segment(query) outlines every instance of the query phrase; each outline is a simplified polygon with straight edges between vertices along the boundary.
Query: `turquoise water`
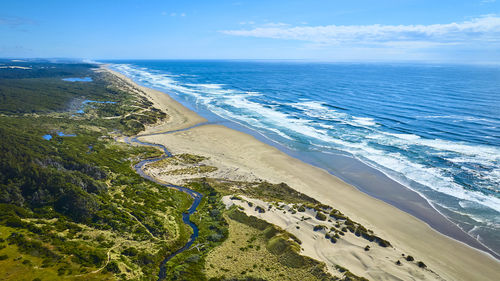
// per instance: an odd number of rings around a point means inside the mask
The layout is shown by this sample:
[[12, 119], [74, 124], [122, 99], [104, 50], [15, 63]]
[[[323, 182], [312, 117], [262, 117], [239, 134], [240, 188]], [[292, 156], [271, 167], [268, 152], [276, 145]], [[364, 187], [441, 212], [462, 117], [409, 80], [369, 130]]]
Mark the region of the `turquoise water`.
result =
[[[64, 137], [74, 137], [77, 135], [75, 134], [66, 134], [63, 132], [57, 131], [56, 134], [57, 136]], [[50, 140], [54, 137], [50, 134], [47, 134], [41, 137], [45, 139], [46, 140]]]
[[73, 77], [71, 78], [63, 78], [62, 80], [70, 82], [91, 82], [93, 81], [91, 77], [85, 77], [81, 78]]
[[63, 137], [74, 137], [77, 135], [75, 134], [66, 134], [62, 132], [57, 132], [57, 135]]
[[342, 154], [351, 156], [381, 171], [394, 180], [419, 193], [437, 209], [471, 235], [498, 252], [500, 246], [500, 67], [441, 65], [299, 63], [291, 62], [191, 61], [115, 61], [113, 67], [139, 83], [162, 90], [200, 110], [206, 110], [220, 117], [245, 126], [299, 154], [313, 151], [322, 154]]

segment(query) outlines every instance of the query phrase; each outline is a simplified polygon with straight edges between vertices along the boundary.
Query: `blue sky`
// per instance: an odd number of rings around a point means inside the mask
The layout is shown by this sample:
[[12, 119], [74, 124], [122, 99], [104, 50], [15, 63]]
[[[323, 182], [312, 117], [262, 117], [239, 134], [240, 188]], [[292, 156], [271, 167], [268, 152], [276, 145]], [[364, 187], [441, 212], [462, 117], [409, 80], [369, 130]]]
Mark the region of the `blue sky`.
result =
[[303, 0], [265, 1], [253, 0], [211, 1], [141, 1], [137, 0], [105, 1], [16, 1], [0, 1], [0, 57], [62, 57], [96, 59], [298, 59], [332, 61], [425, 61], [477, 63], [500, 63], [500, 0], [438, 0], [380, 0], [376, 1], [336, 0]]

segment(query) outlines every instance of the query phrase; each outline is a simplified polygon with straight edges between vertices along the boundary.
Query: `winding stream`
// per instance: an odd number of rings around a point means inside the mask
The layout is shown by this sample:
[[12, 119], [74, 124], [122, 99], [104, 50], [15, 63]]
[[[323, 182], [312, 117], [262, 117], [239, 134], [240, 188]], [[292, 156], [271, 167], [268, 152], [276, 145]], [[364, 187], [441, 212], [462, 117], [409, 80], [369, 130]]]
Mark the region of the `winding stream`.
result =
[[171, 157], [172, 157], [172, 153], [170, 153], [164, 145], [140, 141], [136, 138], [142, 137], [165, 134], [188, 130], [208, 123], [199, 123], [199, 124], [183, 129], [159, 133], [140, 135], [130, 138], [125, 138], [125, 142], [129, 144], [135, 143], [140, 145], [160, 148], [164, 152], [163, 156], [156, 158], [143, 160], [136, 164], [134, 168], [138, 174], [144, 178], [166, 187], [174, 189], [188, 194], [194, 199], [192, 204], [187, 211], [182, 214], [182, 219], [184, 223], [192, 228], [193, 232], [186, 244], [176, 251], [168, 256], [161, 262], [158, 280], [163, 280], [166, 276], [166, 263], [177, 255], [190, 248], [198, 236], [198, 227], [190, 219], [191, 214], [195, 212], [201, 201], [203, 195], [200, 193], [185, 187], [176, 185], [163, 183], [148, 175], [144, 172], [143, 167], [147, 164]]

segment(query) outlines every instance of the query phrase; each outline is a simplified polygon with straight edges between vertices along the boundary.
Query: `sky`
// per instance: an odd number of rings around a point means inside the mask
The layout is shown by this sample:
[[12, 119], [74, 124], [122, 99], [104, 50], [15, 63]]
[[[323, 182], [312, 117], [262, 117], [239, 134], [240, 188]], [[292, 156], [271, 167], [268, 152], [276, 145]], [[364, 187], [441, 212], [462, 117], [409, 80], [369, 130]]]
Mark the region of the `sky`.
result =
[[375, 1], [347, 0], [224, 0], [146, 1], [134, 0], [40, 1], [0, 1], [0, 58], [79, 58], [95, 60], [106, 59], [288, 59], [330, 61], [408, 61], [500, 64], [500, 0], [379, 0]]

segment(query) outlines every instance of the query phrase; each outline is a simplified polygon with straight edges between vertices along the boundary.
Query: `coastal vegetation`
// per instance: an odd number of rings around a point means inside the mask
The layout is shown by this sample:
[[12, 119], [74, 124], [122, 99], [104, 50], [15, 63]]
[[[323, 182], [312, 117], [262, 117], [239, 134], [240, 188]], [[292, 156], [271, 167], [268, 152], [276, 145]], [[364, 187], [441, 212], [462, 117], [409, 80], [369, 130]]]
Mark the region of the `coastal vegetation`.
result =
[[205, 265], [208, 277], [214, 280], [218, 277], [227, 278], [260, 278], [264, 280], [337, 280], [326, 272], [324, 264], [300, 255], [300, 245], [285, 232], [262, 220], [249, 216], [235, 208], [227, 212], [226, 217], [229, 223], [229, 237], [224, 243], [209, 254]]
[[[122, 91], [115, 80], [106, 73], [94, 71], [95, 66], [87, 64], [31, 63], [29, 69], [0, 69], [0, 134], [2, 138], [0, 148], [0, 270], [7, 279], [18, 280], [22, 278], [46, 280], [61, 278], [92, 280], [115, 278], [148, 280], [156, 278], [159, 264], [165, 255], [180, 248], [190, 235], [189, 230], [181, 221], [181, 213], [190, 205], [191, 199], [183, 193], [171, 190], [142, 178], [133, 170], [132, 165], [140, 159], [158, 156], [160, 152], [151, 148], [130, 146], [114, 141], [114, 136], [135, 134], [144, 128], [144, 124], [153, 124], [165, 118], [165, 114], [153, 109], [149, 101], [129, 91]], [[61, 79], [69, 76], [92, 77], [92, 82], [68, 82]], [[111, 101], [116, 103], [82, 103], [86, 100]], [[51, 135], [50, 140], [44, 139], [43, 135]]]
[[308, 196], [293, 189], [285, 183], [274, 184], [264, 181], [253, 182], [235, 181], [224, 179], [208, 178], [204, 180], [212, 185], [216, 189], [224, 195], [239, 195], [237, 194], [245, 195], [252, 198], [256, 198], [271, 202], [296, 203], [304, 204], [307, 206], [314, 206], [319, 204], [318, 201]]
[[[264, 181], [260, 182], [246, 182], [215, 179], [201, 179], [211, 184], [217, 190], [225, 195], [230, 195], [234, 196], [241, 195], [263, 200], [267, 202], [275, 202], [276, 208], [282, 210], [285, 202], [285, 204], [293, 204], [289, 212], [303, 212], [310, 210], [315, 212], [315, 218], [320, 221], [326, 221], [328, 218], [330, 222], [336, 221], [333, 225], [333, 233], [330, 239], [334, 244], [340, 235], [344, 235], [348, 232], [372, 242], [376, 243], [382, 247], [391, 247], [390, 242], [374, 234], [371, 230], [367, 229], [362, 225], [353, 221], [338, 210], [326, 205], [321, 204], [314, 199], [294, 190], [284, 183], [276, 184], [269, 183]], [[314, 227], [314, 232], [328, 227], [322, 225], [318, 225]], [[196, 181], [200, 179], [194, 179], [190, 181]]]
[[194, 182], [186, 186], [187, 187], [203, 194], [203, 197], [197, 209], [197, 212], [191, 216], [191, 221], [195, 222], [199, 231], [199, 235], [191, 248], [173, 257], [166, 265], [166, 280], [207, 280], [204, 268], [208, 252], [225, 241], [228, 235], [228, 225], [226, 220], [223, 215], [225, 211], [225, 206], [221, 200], [221, 195], [217, 192], [208, 184], [204, 182]]

